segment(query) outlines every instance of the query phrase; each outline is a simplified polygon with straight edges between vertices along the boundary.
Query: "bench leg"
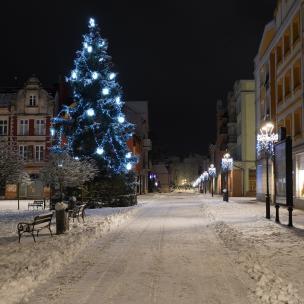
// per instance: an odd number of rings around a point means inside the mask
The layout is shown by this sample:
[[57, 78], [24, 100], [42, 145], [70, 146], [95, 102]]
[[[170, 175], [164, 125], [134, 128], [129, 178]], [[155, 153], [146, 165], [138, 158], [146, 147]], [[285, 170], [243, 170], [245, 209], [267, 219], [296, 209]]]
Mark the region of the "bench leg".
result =
[[39, 231], [38, 229], [37, 232], [37, 236], [38, 238]]
[[21, 233], [22, 232], [18, 231], [18, 236], [19, 242], [20, 244], [21, 237]]
[[33, 232], [31, 233], [34, 240], [34, 242], [36, 242], [35, 237]]

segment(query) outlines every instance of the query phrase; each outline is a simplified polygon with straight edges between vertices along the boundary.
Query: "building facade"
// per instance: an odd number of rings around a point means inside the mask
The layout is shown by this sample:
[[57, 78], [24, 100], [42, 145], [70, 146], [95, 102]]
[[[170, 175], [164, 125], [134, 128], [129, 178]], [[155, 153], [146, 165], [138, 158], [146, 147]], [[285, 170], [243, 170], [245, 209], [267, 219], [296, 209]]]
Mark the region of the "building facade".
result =
[[[25, 161], [25, 169], [31, 179], [30, 185], [21, 184], [19, 188], [19, 198], [43, 198], [49, 196], [49, 189], [43, 185], [39, 178], [40, 171], [46, 163], [48, 158], [49, 148], [51, 144], [50, 131], [51, 119], [54, 115], [55, 103], [55, 99], [53, 95], [43, 88], [39, 80], [35, 77], [30, 77], [21, 89], [2, 89], [0, 95], [0, 140], [8, 142], [16, 147], [20, 158]], [[17, 197], [17, 185], [7, 185], [5, 191], [6, 192], [1, 195], [8, 199], [12, 199]]]
[[[304, 208], [304, 147], [303, 124], [303, 57], [304, 1], [300, 0], [279, 0], [274, 13], [274, 18], [265, 27], [263, 35], [255, 62], [256, 102], [256, 134], [267, 118], [274, 123], [276, 131], [281, 127], [286, 127], [287, 135], [291, 136], [293, 143], [293, 153], [294, 189], [295, 204]], [[265, 187], [265, 160], [259, 159], [257, 163], [257, 199], [264, 199]], [[273, 178], [271, 175], [271, 191], [273, 195]]]
[[149, 137], [149, 122], [148, 101], [127, 101], [125, 105], [125, 111], [128, 121], [135, 125], [135, 132], [132, 138], [128, 143], [129, 148], [132, 153], [138, 157], [138, 162], [134, 170], [137, 175], [137, 194], [143, 194], [148, 192], [149, 177], [149, 173], [151, 170], [151, 162], [149, 154], [152, 148], [152, 143]]

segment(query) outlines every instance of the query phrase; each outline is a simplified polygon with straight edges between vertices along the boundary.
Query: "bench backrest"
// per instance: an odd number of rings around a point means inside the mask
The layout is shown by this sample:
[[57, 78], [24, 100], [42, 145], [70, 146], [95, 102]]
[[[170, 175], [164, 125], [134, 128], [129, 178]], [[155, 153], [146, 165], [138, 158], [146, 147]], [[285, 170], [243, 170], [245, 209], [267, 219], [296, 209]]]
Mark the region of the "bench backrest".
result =
[[53, 213], [47, 213], [49, 214], [39, 215], [34, 218], [34, 222], [33, 223], [34, 225], [38, 225], [42, 224], [47, 223], [46, 225], [50, 224], [50, 223], [52, 219]]
[[37, 204], [44, 204], [44, 201], [42, 200], [34, 200], [34, 202], [32, 203]]

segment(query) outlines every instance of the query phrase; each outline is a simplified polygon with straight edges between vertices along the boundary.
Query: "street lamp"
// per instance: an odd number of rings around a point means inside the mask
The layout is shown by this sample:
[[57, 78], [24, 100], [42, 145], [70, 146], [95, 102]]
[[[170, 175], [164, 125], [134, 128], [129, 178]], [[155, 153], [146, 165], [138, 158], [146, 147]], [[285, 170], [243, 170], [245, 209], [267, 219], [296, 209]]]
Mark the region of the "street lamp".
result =
[[216, 169], [214, 165], [215, 164], [211, 164], [209, 168], [208, 169], [208, 173], [211, 180], [211, 188], [212, 198], [214, 194], [214, 179], [216, 176]]
[[203, 183], [204, 187], [204, 191], [205, 195], [207, 191], [206, 187], [206, 184], [209, 178], [209, 175], [207, 171], [204, 171], [202, 175]]
[[257, 152], [259, 156], [263, 153], [264, 153], [266, 157], [266, 192], [265, 196], [266, 202], [266, 218], [270, 220], [270, 203], [269, 182], [269, 158], [272, 157], [274, 151], [273, 146], [274, 148], [274, 143], [278, 141], [278, 134], [277, 134], [273, 132], [274, 128], [274, 124], [272, 122], [268, 121], [262, 126], [260, 130], [260, 134], [257, 135]]
[[222, 164], [222, 171], [224, 172], [225, 176], [225, 181], [226, 179], [225, 186], [226, 184], [226, 189], [223, 190], [223, 200], [228, 202], [229, 200], [229, 180], [228, 175], [230, 170], [231, 171], [233, 167], [233, 158], [229, 155], [231, 154], [227, 153], [223, 155], [221, 166]]

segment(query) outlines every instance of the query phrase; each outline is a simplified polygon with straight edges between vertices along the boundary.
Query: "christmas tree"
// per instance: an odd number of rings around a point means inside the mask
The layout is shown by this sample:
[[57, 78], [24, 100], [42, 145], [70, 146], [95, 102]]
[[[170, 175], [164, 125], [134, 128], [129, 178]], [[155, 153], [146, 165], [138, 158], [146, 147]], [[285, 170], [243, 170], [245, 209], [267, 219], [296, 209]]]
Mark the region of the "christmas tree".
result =
[[128, 149], [127, 142], [132, 136], [134, 126], [127, 121], [123, 112], [122, 90], [117, 81], [117, 73], [114, 69], [111, 59], [107, 52], [108, 45], [107, 40], [101, 37], [99, 28], [94, 19], [91, 18], [89, 22], [89, 32], [83, 36], [83, 46], [81, 50], [76, 53], [75, 66], [67, 80], [71, 85], [73, 92], [74, 105], [70, 107], [65, 106], [59, 114], [53, 121], [53, 129], [50, 131], [54, 138], [53, 152], [61, 152], [65, 150], [72, 156], [76, 158], [92, 157], [97, 162], [100, 172], [105, 176], [125, 175], [131, 170], [136, 161], [136, 159]]

